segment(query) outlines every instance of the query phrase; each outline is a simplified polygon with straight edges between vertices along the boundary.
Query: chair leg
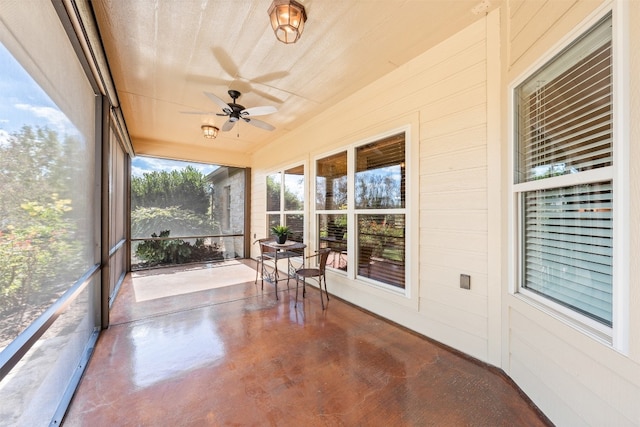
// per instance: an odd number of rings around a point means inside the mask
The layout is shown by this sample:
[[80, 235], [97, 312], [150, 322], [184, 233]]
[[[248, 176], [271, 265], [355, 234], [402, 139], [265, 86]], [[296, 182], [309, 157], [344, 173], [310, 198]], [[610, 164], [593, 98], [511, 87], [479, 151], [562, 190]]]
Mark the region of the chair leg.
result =
[[322, 276], [320, 276], [319, 279], [318, 283], [319, 285], [320, 296], [322, 309], [323, 311], [325, 308], [322, 293]]
[[260, 262], [259, 258], [257, 261], [256, 270], [256, 275], [255, 279], [254, 284], [257, 284], [258, 275], [258, 271], [261, 265]]
[[297, 307], [298, 292], [299, 280], [298, 276], [296, 274], [296, 291], [295, 302], [294, 307]]
[[287, 258], [287, 288], [289, 291], [289, 280], [291, 279], [291, 275], [290, 273], [292, 270], [291, 257]]
[[326, 276], [322, 276], [323, 280], [324, 278], [325, 292], [327, 300], [328, 301], [329, 301], [329, 297], [327, 287], [326, 280]]

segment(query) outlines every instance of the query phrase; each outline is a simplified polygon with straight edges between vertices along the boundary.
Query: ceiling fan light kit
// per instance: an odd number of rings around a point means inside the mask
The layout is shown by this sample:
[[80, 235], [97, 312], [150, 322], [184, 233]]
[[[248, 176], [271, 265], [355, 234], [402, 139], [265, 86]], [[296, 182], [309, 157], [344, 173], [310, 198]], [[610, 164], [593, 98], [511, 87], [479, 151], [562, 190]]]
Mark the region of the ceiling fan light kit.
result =
[[270, 19], [272, 28], [278, 40], [286, 44], [291, 44], [296, 42], [300, 37], [303, 31], [305, 22], [307, 18], [306, 12], [303, 5], [294, 0], [273, 0], [268, 12]]
[[202, 125], [201, 128], [203, 132], [203, 136], [208, 139], [214, 139], [217, 137], [219, 130], [220, 129], [216, 127], [211, 125]]

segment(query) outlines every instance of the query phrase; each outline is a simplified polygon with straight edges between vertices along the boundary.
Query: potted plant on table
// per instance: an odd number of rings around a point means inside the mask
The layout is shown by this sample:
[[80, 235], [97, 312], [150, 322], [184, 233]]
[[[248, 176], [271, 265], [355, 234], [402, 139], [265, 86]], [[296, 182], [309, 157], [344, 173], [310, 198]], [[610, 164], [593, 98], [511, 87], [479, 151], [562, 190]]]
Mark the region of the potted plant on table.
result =
[[275, 225], [277, 226], [272, 226], [271, 229], [272, 234], [276, 236], [277, 243], [280, 244], [284, 244], [286, 241], [288, 237], [290, 232], [290, 228], [288, 226], [282, 225]]

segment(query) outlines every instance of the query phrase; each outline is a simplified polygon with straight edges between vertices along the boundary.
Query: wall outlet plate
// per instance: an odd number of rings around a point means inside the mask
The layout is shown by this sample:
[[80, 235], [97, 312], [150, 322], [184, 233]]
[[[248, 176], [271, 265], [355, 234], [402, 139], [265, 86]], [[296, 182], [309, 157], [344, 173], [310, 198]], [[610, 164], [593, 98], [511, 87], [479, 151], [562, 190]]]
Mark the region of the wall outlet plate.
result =
[[470, 275], [462, 274], [460, 276], [460, 288], [469, 290], [470, 288]]

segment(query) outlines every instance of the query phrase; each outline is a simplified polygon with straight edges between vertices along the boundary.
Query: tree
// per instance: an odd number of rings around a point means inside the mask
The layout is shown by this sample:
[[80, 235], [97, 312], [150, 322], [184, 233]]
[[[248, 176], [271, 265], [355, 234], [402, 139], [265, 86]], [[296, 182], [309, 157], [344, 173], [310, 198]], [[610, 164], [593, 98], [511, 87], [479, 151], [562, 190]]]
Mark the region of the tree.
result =
[[[82, 252], [92, 245], [77, 236], [80, 228], [85, 224], [86, 212], [83, 208], [84, 194], [80, 194], [78, 179], [86, 183], [84, 168], [74, 160], [85, 154], [85, 146], [79, 138], [73, 135], [61, 139], [57, 132], [50, 129], [25, 125], [0, 143], [0, 311], [2, 318], [0, 333], [0, 343], [12, 339], [76, 280], [84, 269], [87, 261]], [[93, 187], [91, 183], [84, 187]]]
[[169, 230], [173, 236], [198, 235], [204, 235], [212, 233], [213, 225], [209, 218], [210, 201], [208, 191], [208, 184], [203, 174], [190, 165], [181, 170], [167, 171], [157, 171], [146, 173], [141, 177], [134, 177], [131, 184], [132, 192], [132, 237], [149, 237], [154, 233], [158, 233], [164, 230]]
[[25, 125], [20, 131], [10, 136], [0, 147], [0, 186], [2, 190], [0, 208], [1, 227], [7, 225], [20, 226], [30, 221], [29, 215], [20, 207], [24, 202], [34, 202], [45, 203], [55, 193], [65, 197], [69, 196], [69, 190], [65, 184], [65, 169], [68, 168], [64, 159], [63, 145], [59, 141], [57, 133], [47, 128], [33, 128]]
[[400, 207], [401, 199], [401, 177], [386, 169], [371, 170], [361, 173], [356, 176], [355, 195], [356, 206], [359, 208], [391, 208]]
[[132, 210], [142, 207], [166, 208], [176, 206], [186, 210], [190, 210], [199, 215], [207, 215], [209, 204], [208, 186], [204, 175], [191, 166], [178, 171], [156, 171], [148, 173], [144, 173], [142, 177], [134, 177], [131, 182], [132, 204]]
[[[271, 176], [267, 176], [267, 188], [268, 206], [273, 207], [280, 205], [281, 185], [280, 180], [276, 181]], [[284, 186], [285, 210], [291, 211], [302, 210], [304, 203], [299, 199], [297, 195]]]
[[54, 194], [48, 203], [29, 202], [21, 204], [21, 208], [30, 218], [30, 222], [17, 226], [9, 225], [4, 231], [0, 231], [0, 313], [11, 312], [20, 307], [23, 313], [30, 306], [29, 302], [36, 304], [49, 301], [51, 297], [49, 292], [42, 293], [41, 289], [60, 288], [65, 282], [74, 279], [69, 273], [72, 269], [67, 268], [76, 261], [77, 242], [69, 238], [73, 231], [73, 223], [64, 216], [71, 208], [69, 199], [60, 199]]

